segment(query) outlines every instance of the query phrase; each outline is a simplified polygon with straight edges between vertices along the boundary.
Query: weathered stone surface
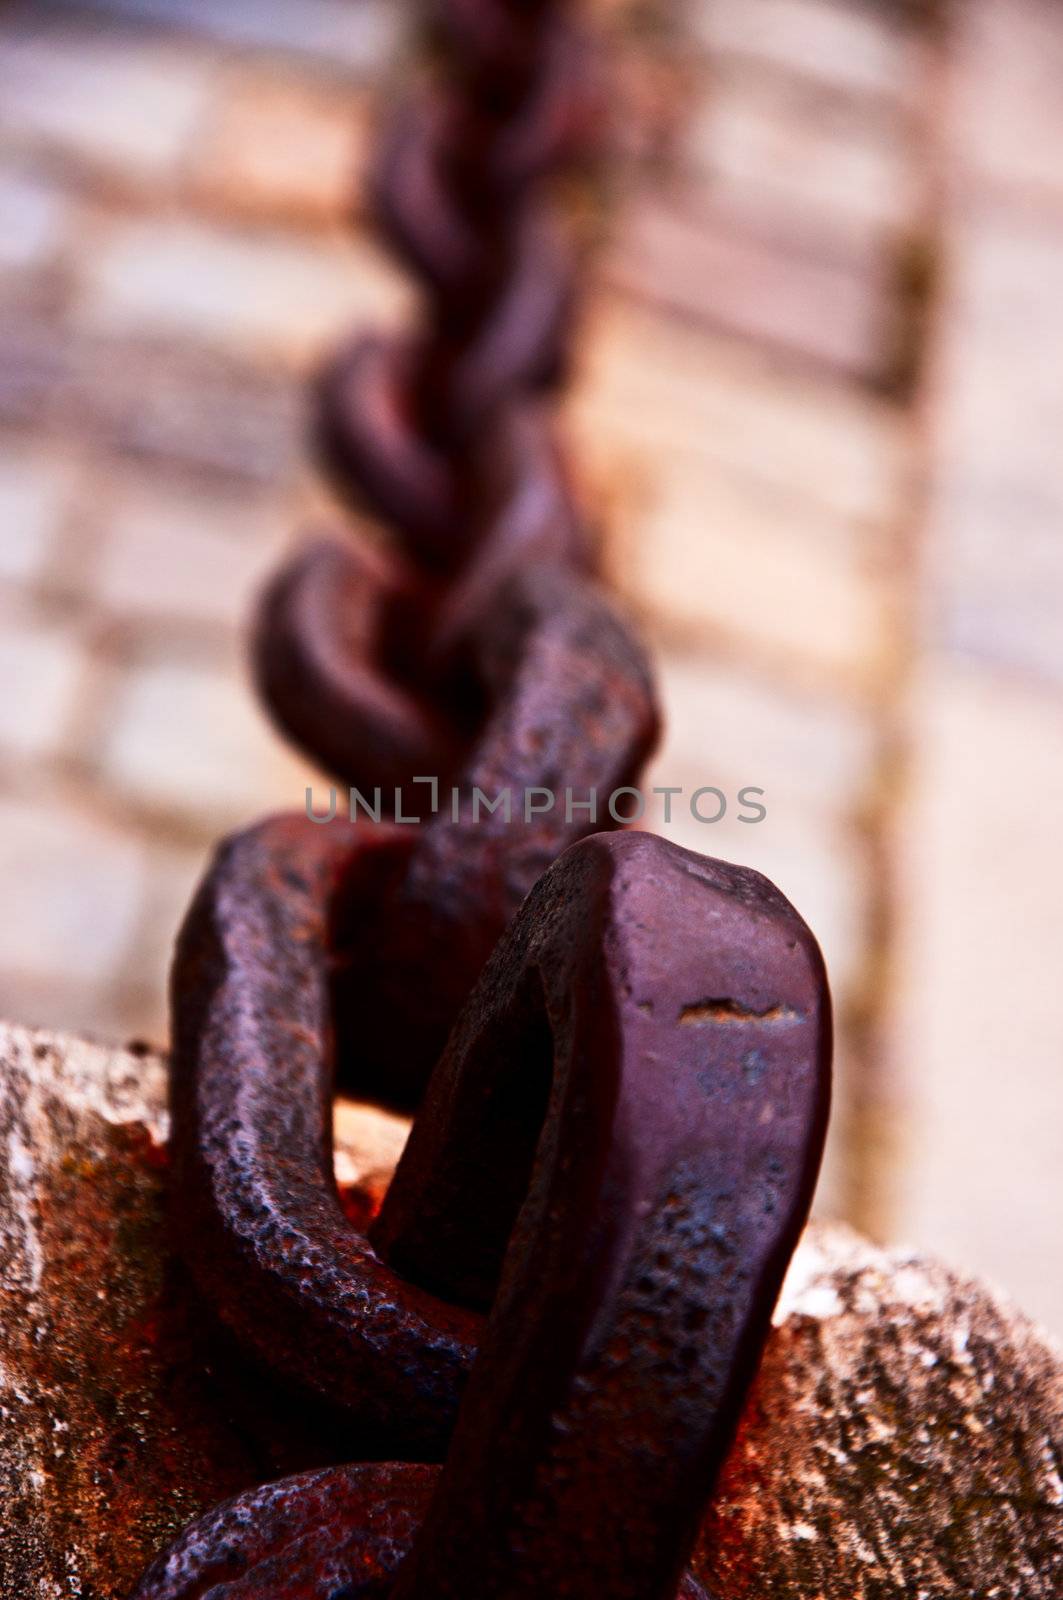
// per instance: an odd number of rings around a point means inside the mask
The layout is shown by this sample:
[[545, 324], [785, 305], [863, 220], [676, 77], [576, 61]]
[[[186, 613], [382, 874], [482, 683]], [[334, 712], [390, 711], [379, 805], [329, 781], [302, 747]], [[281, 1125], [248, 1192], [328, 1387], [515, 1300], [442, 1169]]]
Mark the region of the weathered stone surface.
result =
[[1055, 1600], [1063, 1584], [1063, 1356], [1031, 1322], [980, 1284], [914, 1252], [878, 1250], [845, 1229], [815, 1231], [796, 1256], [770, 1343], [713, 1511], [702, 1529], [702, 1570], [712, 1592], [723, 1600], [960, 1600]]
[[[122, 1600], [141, 1565], [190, 1515], [235, 1489], [316, 1462], [357, 1454], [357, 1440], [329, 1440], [306, 1415], [294, 1419], [274, 1391], [256, 1392], [239, 1363], [218, 1370], [198, 1313], [167, 1254], [162, 1214], [165, 1167], [164, 1067], [160, 1059], [6, 1027], [0, 1031], [0, 1256], [4, 1263], [0, 1325], [0, 1593], [37, 1600]], [[945, 1600], [1049, 1600], [1063, 1578], [1063, 1359], [1029, 1322], [980, 1287], [921, 1257], [878, 1251], [841, 1229], [815, 1229], [796, 1257], [767, 1354], [699, 1554], [699, 1565], [718, 1600], [770, 1595], [776, 1600]], [[337, 1173], [353, 1208], [375, 1208], [403, 1139], [400, 1120], [346, 1105], [337, 1113]]]
[[9, 1596], [120, 1596], [154, 1546], [213, 1495], [235, 1488], [255, 1474], [248, 1452], [236, 1434], [221, 1424], [203, 1377], [182, 1360], [192, 1330], [168, 1302], [166, 1257], [160, 1246], [163, 1070], [159, 1061], [82, 1046], [66, 1048], [45, 1036], [11, 1032], [4, 1039], [0, 1110], [5, 1156], [0, 1192], [4, 1309], [0, 1337], [3, 1433], [0, 1445], [0, 1591]]
[[[198, 1511], [242, 1487], [335, 1457], [309, 1422], [280, 1415], [237, 1365], [223, 1388], [214, 1370], [219, 1351], [203, 1343], [203, 1318], [179, 1280], [165, 1245], [165, 1069], [159, 1058], [12, 1028], [0, 1028], [0, 1565], [0, 1595], [14, 1600], [123, 1600], [146, 1560]], [[375, 1114], [358, 1120], [357, 1139], [345, 1138], [337, 1163], [341, 1178], [375, 1193], [396, 1156], [394, 1120]], [[269, 1413], [268, 1439], [258, 1428]]]

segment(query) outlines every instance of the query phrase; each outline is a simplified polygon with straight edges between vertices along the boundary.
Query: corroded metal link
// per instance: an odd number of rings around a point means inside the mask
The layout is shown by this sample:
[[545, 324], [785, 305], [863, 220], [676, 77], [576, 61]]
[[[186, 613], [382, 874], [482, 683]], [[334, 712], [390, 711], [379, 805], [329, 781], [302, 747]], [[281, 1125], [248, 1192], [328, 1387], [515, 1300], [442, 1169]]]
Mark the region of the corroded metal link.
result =
[[[349, 1249], [336, 1256], [340, 1212], [330, 1185], [322, 1137], [332, 1080], [329, 1045], [334, 1028], [340, 1077], [354, 1091], [408, 1107], [416, 1104], [451, 1025], [497, 939], [539, 875], [566, 845], [614, 819], [585, 810], [586, 790], [605, 798], [635, 775], [656, 733], [656, 707], [642, 654], [602, 596], [564, 564], [520, 568], [501, 586], [475, 637], [476, 665], [496, 704], [465, 767], [458, 821], [447, 810], [416, 832], [281, 819], [238, 838], [223, 850], [192, 908], [179, 942], [174, 974], [174, 1134], [182, 1250], [223, 1321], [259, 1355], [302, 1374], [303, 1381], [355, 1410], [365, 1382], [364, 1345], [379, 1347], [395, 1305], [395, 1286], [356, 1276], [369, 1270]], [[243, 1268], [268, 1248], [258, 1230], [257, 1168], [243, 1174], [241, 1190], [226, 1150], [235, 1126], [241, 1129], [238, 1147], [252, 1155], [263, 1144], [285, 1149], [290, 1168], [283, 1236], [300, 1240], [297, 1261], [331, 1251], [347, 1288], [325, 1299], [251, 1291]], [[405, 1392], [403, 1375], [411, 1365], [433, 1396], [442, 1380], [434, 1363], [388, 1347], [388, 1361], [403, 1402], [400, 1412], [385, 1382], [376, 1387], [378, 1422], [402, 1414], [415, 1435], [424, 1425], [416, 1394]], [[562, 798], [526, 822], [495, 810], [476, 817], [477, 800], [544, 790], [563, 771], [575, 787], [576, 808]], [[229, 1219], [238, 1212], [254, 1219], [244, 1243]], [[360, 1294], [376, 1305], [357, 1338]], [[329, 1307], [346, 1298], [349, 1319], [336, 1322]], [[295, 956], [279, 962], [277, 945], [287, 941]], [[449, 1402], [458, 1377], [451, 1351]]]
[[417, 1289], [383, 1265], [341, 1210], [332, 1169], [331, 1112], [333, 1084], [327, 928], [332, 897], [341, 869], [362, 871], [369, 915], [381, 915], [368, 884], [409, 841], [388, 828], [358, 829], [339, 821], [321, 828], [300, 817], [279, 817], [223, 844], [182, 926], [173, 971], [174, 1053], [171, 1080], [174, 1222], [178, 1243], [200, 1289], [223, 1323], [257, 1362], [386, 1434], [390, 1451], [442, 1452], [473, 1351], [480, 1319]]
[[541, 45], [544, 26], [572, 9], [567, 0], [487, 0], [431, 0], [431, 11], [441, 32], [448, 40], [460, 61], [474, 64], [482, 73], [500, 76], [507, 84], [527, 71], [527, 63]]
[[[449, 320], [436, 335], [431, 350], [374, 336], [364, 336], [339, 354], [318, 380], [317, 439], [323, 461], [341, 492], [388, 521], [411, 556], [432, 567], [454, 570], [469, 556], [470, 524], [479, 517], [479, 467], [489, 452], [482, 431], [489, 420], [496, 427], [510, 397], [551, 382], [562, 364], [573, 312], [572, 278], [565, 245], [553, 227], [530, 216], [518, 241], [515, 263], [488, 309], [479, 313], [474, 338]], [[426, 386], [432, 388], [432, 408], [446, 412], [446, 433], [442, 439], [426, 429], [423, 414]]]
[[483, 684], [470, 657], [480, 619], [491, 615], [500, 586], [524, 564], [566, 565], [574, 572], [587, 568], [588, 544], [568, 493], [556, 447], [541, 421], [526, 407], [508, 417], [483, 472], [484, 533], [474, 527], [476, 554], [462, 576], [448, 585], [432, 581], [401, 556], [355, 542], [319, 539], [295, 555], [274, 576], [259, 608], [254, 631], [253, 656], [258, 689], [282, 731], [327, 770], [369, 797], [378, 788], [386, 808], [392, 809], [395, 789], [418, 775], [434, 775], [445, 786], [459, 770], [503, 686]]
[[572, 252], [558, 225], [545, 213], [527, 211], [513, 241], [513, 260], [487, 304], [478, 304], [467, 322], [447, 315], [437, 320], [420, 354], [420, 409], [428, 408], [430, 424], [455, 450], [464, 450], [515, 393], [538, 390], [554, 382], [563, 369], [575, 304]]
[[[650, 835], [599, 836], [570, 849], [540, 881], [497, 950], [454, 1030], [371, 1237], [380, 1256], [441, 1294], [491, 1308], [445, 1466], [431, 1494], [423, 1469], [333, 1469], [258, 1491], [203, 1518], [146, 1576], [135, 1600], [333, 1600], [337, 1594], [419, 1600], [536, 1600], [560, 1594], [622, 1600], [702, 1600], [696, 1573], [682, 1572], [756, 1367], [785, 1268], [807, 1214], [823, 1145], [829, 1094], [830, 1004], [816, 941], [793, 909], [758, 873], [702, 858]], [[284, 1146], [263, 1146], [275, 1169], [260, 1192], [287, 1183]], [[313, 1273], [316, 1262], [283, 1260], [286, 1269]]]
[[[398, 109], [386, 130], [370, 187], [375, 214], [393, 248], [437, 295], [466, 294], [468, 286], [483, 282], [497, 264], [497, 240], [512, 234], [515, 202], [523, 200], [522, 191], [586, 150], [597, 118], [597, 100], [590, 81], [590, 62], [585, 40], [570, 29], [555, 29], [531, 90], [517, 114], [510, 113], [500, 126], [480, 127], [465, 98], [437, 87], [425, 88]], [[457, 204], [453, 188], [454, 171], [459, 168], [473, 192], [464, 206]]]
[[392, 809], [394, 791], [416, 774], [450, 774], [467, 739], [453, 707], [427, 691], [422, 675], [412, 672], [411, 652], [421, 650], [440, 601], [410, 563], [363, 542], [318, 538], [276, 572], [260, 602], [253, 639], [253, 662], [258, 692], [282, 731], [333, 776], [370, 795], [379, 786]]
[[439, 1470], [425, 1465], [370, 1464], [327, 1468], [300, 1474], [253, 1490], [221, 1504], [191, 1523], [144, 1574], [130, 1600], [266, 1600], [384, 1600], [391, 1590], [397, 1568], [411, 1546]]
[[672, 1600], [759, 1359], [782, 1278], [807, 1216], [822, 1153], [828, 1111], [831, 1031], [827, 982], [816, 942], [792, 906], [758, 873], [703, 858], [648, 834], [596, 837], [568, 852], [539, 883], [497, 951], [447, 1045], [372, 1234], [379, 1251], [414, 1279], [491, 1310], [439, 1487], [392, 1600], [538, 1600], [547, 1595], [594, 1595], [599, 1600]]
[[[441, 1469], [433, 1465], [388, 1463], [333, 1467], [300, 1474], [245, 1493], [214, 1508], [189, 1525], [143, 1576], [131, 1600], [388, 1600], [404, 1557], [408, 1555]], [[714, 1600], [689, 1572], [684, 1577], [675, 1600]]]
[[657, 737], [657, 710], [649, 669], [639, 646], [599, 589], [563, 563], [520, 565], [497, 589], [466, 643], [491, 710], [459, 776], [457, 805], [441, 794], [440, 812], [425, 823], [414, 851], [387, 891], [389, 915], [383, 928], [367, 923], [359, 910], [337, 924], [336, 941], [348, 960], [334, 991], [340, 1079], [349, 1081], [348, 1062], [357, 1060], [359, 1081], [373, 1092], [410, 1108], [416, 1105], [451, 1025], [499, 936], [539, 876], [568, 845], [603, 828], [615, 828], [627, 809], [607, 809], [614, 791], [633, 784]]
[[[484, 527], [484, 483], [495, 451], [505, 457], [506, 400], [510, 390], [538, 382], [561, 357], [571, 302], [554, 297], [555, 289], [568, 293], [557, 275], [537, 281], [535, 272], [514, 277], [496, 323], [476, 346], [447, 353], [447, 381], [453, 397], [453, 419], [464, 438], [464, 461], [448, 453], [424, 434], [413, 403], [413, 379], [418, 357], [411, 344], [371, 335], [360, 338], [340, 354], [319, 379], [318, 448], [334, 481], [348, 497], [374, 512], [394, 529], [401, 549], [431, 571], [457, 572], [471, 557]], [[494, 417], [489, 439], [477, 434], [474, 424]]]
[[342, 491], [389, 521], [413, 557], [452, 572], [470, 555], [468, 525], [477, 508], [485, 433], [494, 430], [507, 404], [557, 380], [564, 369], [574, 302], [573, 255], [559, 225], [535, 194], [540, 180], [584, 144], [595, 116], [582, 42], [555, 5], [514, 6], [444, 7], [445, 30], [455, 39], [449, 83], [413, 98], [395, 117], [373, 184], [375, 209], [391, 242], [430, 291], [425, 333], [403, 350], [377, 340], [361, 341], [332, 363], [319, 382], [317, 432], [323, 460]]
[[371, 510], [397, 531], [402, 548], [425, 566], [443, 571], [459, 567], [468, 558], [476, 497], [459, 463], [422, 434], [413, 405], [415, 354], [411, 343], [376, 335], [363, 335], [341, 350], [319, 377], [317, 388], [317, 442], [324, 466], [342, 493]]

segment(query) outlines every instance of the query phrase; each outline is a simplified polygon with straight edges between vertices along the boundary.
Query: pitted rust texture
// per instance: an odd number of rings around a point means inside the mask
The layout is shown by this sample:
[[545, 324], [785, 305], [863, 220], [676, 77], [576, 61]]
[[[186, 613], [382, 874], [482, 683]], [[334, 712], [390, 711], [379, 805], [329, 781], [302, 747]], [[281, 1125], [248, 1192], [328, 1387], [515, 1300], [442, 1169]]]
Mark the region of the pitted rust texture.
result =
[[[383, 1499], [371, 1510], [357, 1469], [255, 1492], [194, 1529], [146, 1575], [136, 1600], [303, 1600], [388, 1593], [398, 1600], [491, 1599], [593, 1594], [601, 1600], [673, 1600], [757, 1364], [783, 1275], [807, 1213], [822, 1151], [829, 1094], [830, 1008], [822, 962], [812, 936], [788, 903], [757, 873], [705, 859], [646, 834], [600, 836], [572, 847], [542, 878], [503, 939], [454, 1030], [371, 1237], [346, 1243], [368, 1292], [380, 1294], [392, 1264], [384, 1326], [405, 1293], [423, 1321], [427, 1289], [457, 1303], [491, 1308], [443, 1472], [426, 1507], [423, 1468], [379, 1480]], [[260, 1302], [337, 1292], [335, 1217], [319, 1254], [286, 1204], [322, 1212], [305, 1170], [322, 1143], [320, 1096], [266, 1113], [266, 1137], [231, 1109], [261, 1102], [254, 1031], [283, 1004], [285, 1042], [298, 1079], [304, 1039], [320, 1060], [320, 987], [300, 973], [301, 948], [320, 966], [321, 919], [304, 915], [272, 925], [255, 911], [250, 926], [267, 931], [254, 965], [275, 969], [294, 945], [294, 961], [266, 993], [234, 982], [225, 1031], [250, 1027], [250, 1052], [227, 1062], [212, 1185], [240, 1237], [245, 1289], [261, 1273]], [[300, 875], [315, 900], [335, 862], [314, 846]], [[391, 1588], [385, 1585], [380, 1551], [405, 1549], [423, 1510], [423, 1521]], [[185, 1065], [185, 1097], [212, 1065], [203, 1053]], [[691, 1576], [681, 1592], [692, 1599], [702, 1592]], [[380, 1394], [366, 1394], [366, 1405], [379, 1417]]]
[[383, 1600], [392, 1590], [396, 1569], [410, 1547], [438, 1471], [431, 1466], [385, 1464], [327, 1468], [294, 1476], [253, 1490], [220, 1505], [192, 1523], [146, 1571], [130, 1600], [283, 1600]]
[[225, 843], [197, 896], [180, 935], [173, 975], [174, 1053], [171, 1081], [174, 1221], [183, 1256], [220, 1319], [260, 1364], [357, 1416], [365, 1428], [385, 1427], [390, 1450], [441, 1452], [455, 1413], [461, 1384], [471, 1360], [480, 1319], [405, 1284], [378, 1259], [341, 1210], [333, 1173], [331, 1133], [332, 1066], [327, 925], [331, 891], [341, 870], [374, 873], [385, 856], [403, 844], [390, 833], [288, 817], [271, 820]]
[[[378, 1249], [409, 1276], [453, 1297], [493, 1306], [438, 1489], [394, 1600], [592, 1595], [618, 1600], [672, 1600], [762, 1350], [782, 1278], [808, 1211], [819, 1165], [828, 1112], [831, 1029], [826, 979], [816, 942], [792, 908], [759, 874], [702, 858], [650, 835], [599, 836], [571, 849], [541, 880], [493, 957], [439, 1064], [373, 1234]], [[682, 1020], [689, 1005], [726, 1001], [725, 1014], [693, 1027]]]

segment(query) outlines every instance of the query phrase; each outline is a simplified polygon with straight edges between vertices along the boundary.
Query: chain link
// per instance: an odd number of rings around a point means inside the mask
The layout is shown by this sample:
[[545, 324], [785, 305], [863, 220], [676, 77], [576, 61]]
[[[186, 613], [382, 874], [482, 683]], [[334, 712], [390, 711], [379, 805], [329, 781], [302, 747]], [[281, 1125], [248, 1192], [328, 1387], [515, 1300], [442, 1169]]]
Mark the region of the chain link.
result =
[[[200, 888], [179, 938], [173, 976], [173, 1206], [178, 1243], [202, 1295], [252, 1358], [294, 1389], [323, 1399], [387, 1453], [447, 1463], [334, 1467], [252, 1491], [194, 1523], [144, 1576], [135, 1600], [501, 1599], [706, 1600], [695, 1571], [683, 1571], [766, 1336], [782, 1276], [807, 1212], [822, 1147], [829, 1090], [830, 1006], [820, 955], [800, 917], [765, 880], [644, 834], [602, 833], [614, 819], [555, 805], [526, 819], [477, 810], [476, 796], [567, 788], [604, 795], [634, 783], [658, 736], [654, 689], [641, 645], [594, 579], [592, 552], [544, 406], [565, 371], [574, 303], [574, 249], [548, 199], [547, 181], [586, 148], [600, 109], [585, 41], [559, 0], [435, 0], [436, 71], [416, 86], [388, 126], [371, 192], [383, 232], [424, 290], [424, 323], [413, 337], [361, 336], [325, 372], [316, 391], [319, 454], [351, 507], [387, 524], [392, 543], [318, 538], [275, 575], [258, 614], [252, 648], [258, 685], [279, 727], [317, 761], [360, 792], [396, 794], [391, 817], [373, 824], [276, 817], [225, 842]], [[421, 1111], [381, 1213], [366, 1237], [343, 1214], [332, 1173], [331, 1103], [335, 1079], [353, 1093]], [[401, 825], [397, 790], [427, 777], [459, 798], [415, 828]]]

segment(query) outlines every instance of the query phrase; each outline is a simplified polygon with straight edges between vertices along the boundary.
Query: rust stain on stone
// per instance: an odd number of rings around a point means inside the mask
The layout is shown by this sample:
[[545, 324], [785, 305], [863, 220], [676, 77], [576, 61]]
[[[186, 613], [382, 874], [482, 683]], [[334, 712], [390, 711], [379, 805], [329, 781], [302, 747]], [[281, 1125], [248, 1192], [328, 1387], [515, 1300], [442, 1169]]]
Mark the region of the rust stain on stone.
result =
[[[148, 1560], [196, 1514], [234, 1492], [289, 1471], [333, 1459], [340, 1446], [236, 1363], [233, 1368], [168, 1251], [164, 1193], [166, 1170], [163, 1070], [160, 1061], [0, 1026], [0, 1255], [3, 1265], [0, 1335], [0, 1591], [6, 1600], [123, 1600]], [[351, 1185], [351, 1205], [374, 1203]]]

